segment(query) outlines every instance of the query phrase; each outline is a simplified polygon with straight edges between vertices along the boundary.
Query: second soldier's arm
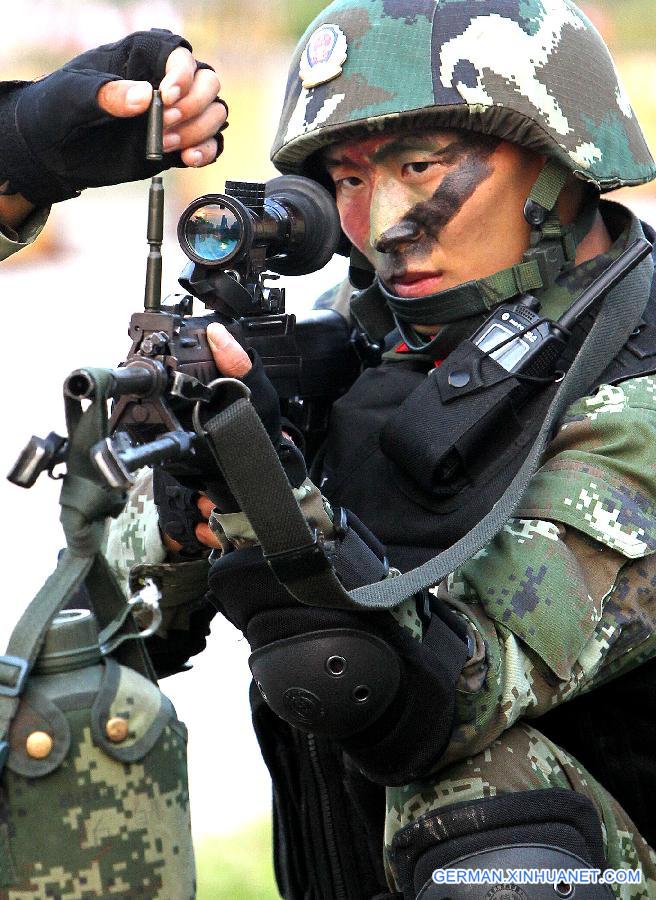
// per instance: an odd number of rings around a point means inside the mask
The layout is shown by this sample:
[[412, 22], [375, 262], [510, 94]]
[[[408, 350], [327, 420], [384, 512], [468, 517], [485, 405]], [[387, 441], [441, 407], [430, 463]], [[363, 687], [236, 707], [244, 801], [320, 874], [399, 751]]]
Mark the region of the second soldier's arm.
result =
[[[221, 149], [220, 131], [226, 122], [226, 105], [215, 102], [220, 85], [214, 70], [194, 59], [188, 41], [167, 31], [153, 30], [133, 34], [117, 42], [83, 53], [52, 74], [34, 82], [0, 82], [0, 254], [3, 259], [35, 238], [44, 222], [49, 204], [75, 196], [85, 187], [114, 184], [147, 177], [172, 166], [202, 166], [214, 161]], [[160, 87], [164, 108], [164, 160], [160, 163], [145, 162], [145, 113], [151, 103], [153, 86]]]

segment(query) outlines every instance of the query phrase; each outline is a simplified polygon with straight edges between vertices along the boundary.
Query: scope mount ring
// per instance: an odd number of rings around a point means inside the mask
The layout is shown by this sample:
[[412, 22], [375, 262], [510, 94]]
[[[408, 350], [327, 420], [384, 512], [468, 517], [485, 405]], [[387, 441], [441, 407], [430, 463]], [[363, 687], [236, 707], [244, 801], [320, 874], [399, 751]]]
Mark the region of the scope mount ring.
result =
[[[236, 378], [220, 377], [211, 382], [206, 386], [211, 395], [207, 400], [198, 400], [194, 406], [192, 420], [194, 430], [199, 437], [204, 438], [207, 434], [204, 424], [208, 419], [225, 409], [233, 403], [240, 399], [251, 400], [251, 391], [243, 382]], [[220, 397], [221, 392], [225, 395]]]

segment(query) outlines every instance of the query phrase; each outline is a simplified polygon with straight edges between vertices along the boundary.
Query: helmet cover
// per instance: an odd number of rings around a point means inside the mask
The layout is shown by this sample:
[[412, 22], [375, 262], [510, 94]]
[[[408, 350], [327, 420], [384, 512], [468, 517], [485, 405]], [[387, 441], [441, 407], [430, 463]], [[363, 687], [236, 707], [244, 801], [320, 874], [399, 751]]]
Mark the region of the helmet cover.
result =
[[307, 161], [318, 148], [340, 141], [364, 137], [384, 131], [430, 128], [466, 129], [498, 136], [559, 161], [568, 169], [603, 191], [644, 183], [656, 177], [655, 164], [607, 47], [592, 24], [571, 0], [335, 0], [315, 19], [302, 38], [292, 60], [280, 125], [272, 150], [272, 161], [281, 172], [311, 174]]

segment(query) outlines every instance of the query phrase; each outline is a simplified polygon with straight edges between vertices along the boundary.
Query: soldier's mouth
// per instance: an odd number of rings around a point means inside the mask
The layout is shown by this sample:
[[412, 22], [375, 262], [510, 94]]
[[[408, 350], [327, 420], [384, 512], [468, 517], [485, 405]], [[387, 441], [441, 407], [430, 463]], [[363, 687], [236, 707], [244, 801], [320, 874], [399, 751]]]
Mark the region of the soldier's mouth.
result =
[[442, 272], [417, 272], [413, 273], [407, 273], [402, 276], [390, 278], [387, 282], [388, 287], [390, 291], [400, 297], [409, 298], [426, 296], [438, 292], [441, 288], [444, 277]]

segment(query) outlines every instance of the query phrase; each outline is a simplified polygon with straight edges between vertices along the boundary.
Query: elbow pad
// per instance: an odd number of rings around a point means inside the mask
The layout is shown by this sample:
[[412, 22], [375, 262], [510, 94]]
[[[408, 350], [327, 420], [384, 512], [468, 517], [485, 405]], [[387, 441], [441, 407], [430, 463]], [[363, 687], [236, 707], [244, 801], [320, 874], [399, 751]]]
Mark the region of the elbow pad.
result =
[[[211, 569], [209, 584], [220, 611], [247, 636], [253, 652], [250, 661], [253, 677], [265, 701], [278, 716], [300, 730], [324, 735], [337, 741], [372, 781], [389, 785], [406, 783], [431, 769], [451, 734], [455, 697], [455, 685], [467, 657], [467, 645], [453, 615], [447, 609], [435, 612], [422, 642], [416, 639], [387, 612], [363, 612], [303, 606], [278, 582], [262, 556], [261, 547], [251, 547], [224, 555]], [[379, 559], [378, 580], [383, 578], [385, 566]]]

